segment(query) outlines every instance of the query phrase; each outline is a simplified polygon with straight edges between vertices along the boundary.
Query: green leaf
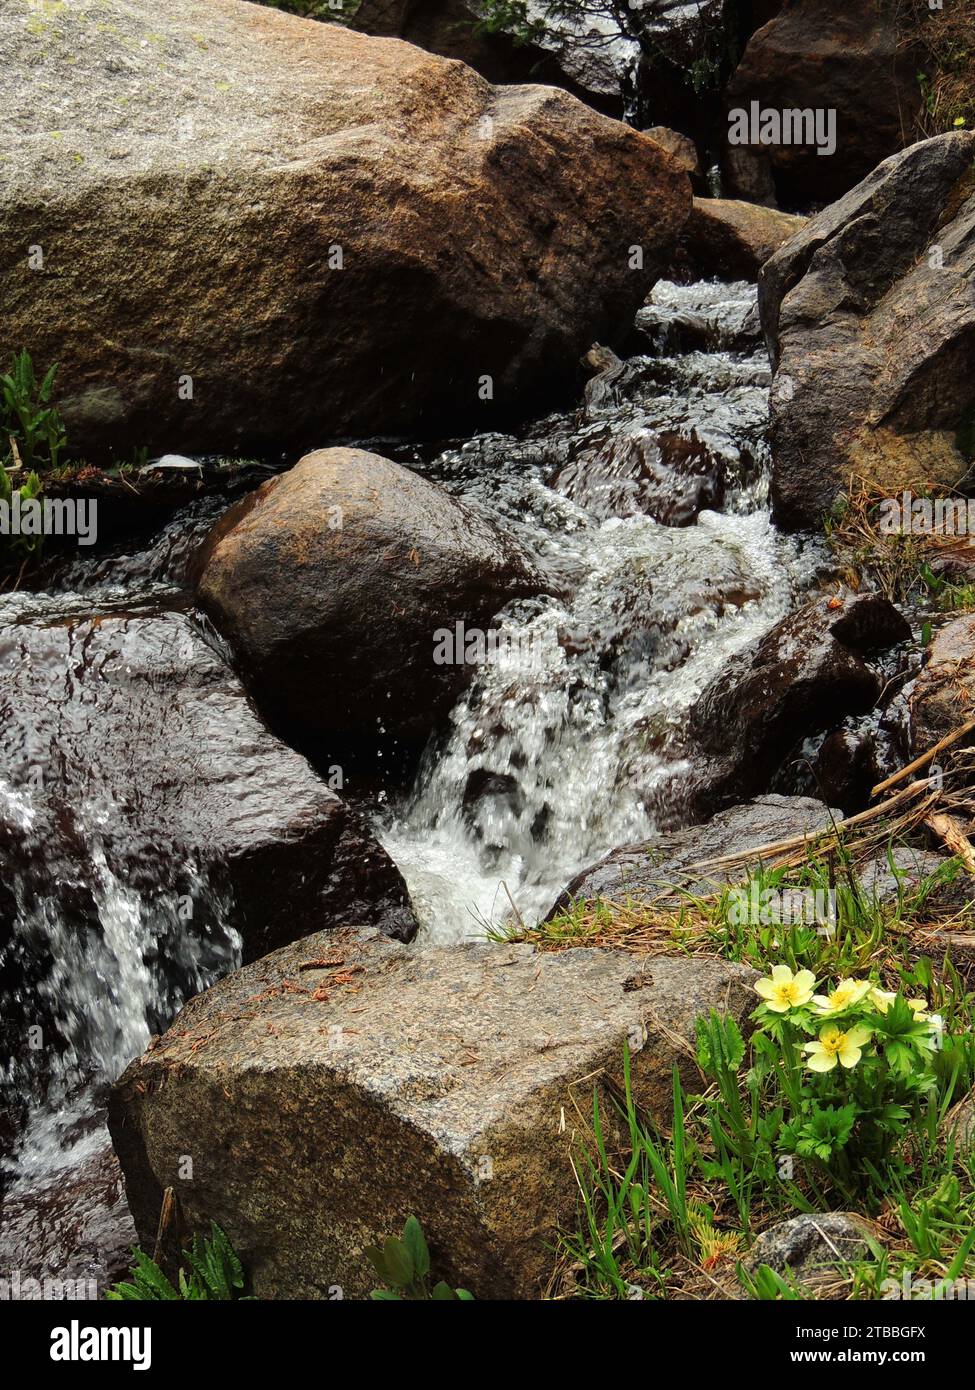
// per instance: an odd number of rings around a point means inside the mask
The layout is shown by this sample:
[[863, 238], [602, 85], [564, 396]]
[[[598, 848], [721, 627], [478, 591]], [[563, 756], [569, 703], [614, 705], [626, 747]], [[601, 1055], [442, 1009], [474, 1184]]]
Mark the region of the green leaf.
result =
[[403, 1241], [412, 1259], [415, 1275], [420, 1278], [425, 1278], [430, 1270], [430, 1256], [426, 1241], [420, 1224], [416, 1217], [412, 1215], [406, 1221], [403, 1231]]
[[406, 1245], [395, 1237], [390, 1236], [386, 1241], [383, 1248], [387, 1276], [392, 1284], [406, 1289], [412, 1282], [414, 1277], [414, 1265], [412, 1256]]
[[434, 1287], [431, 1294], [432, 1299], [438, 1301], [456, 1301], [457, 1296], [452, 1288], [445, 1281], [440, 1281]]

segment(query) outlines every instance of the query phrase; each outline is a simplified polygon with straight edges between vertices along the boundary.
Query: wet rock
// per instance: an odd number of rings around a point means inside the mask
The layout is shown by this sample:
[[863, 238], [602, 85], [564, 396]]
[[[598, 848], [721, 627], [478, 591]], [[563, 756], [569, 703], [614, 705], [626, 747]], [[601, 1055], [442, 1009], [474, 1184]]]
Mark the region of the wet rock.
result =
[[[585, 950], [536, 954], [531, 947], [479, 943], [412, 951], [373, 934], [315, 935], [248, 967], [188, 1004], [160, 1045], [131, 1066], [113, 1089], [109, 1124], [142, 1240], [155, 1230], [162, 1190], [173, 1185], [190, 1228], [204, 1229], [214, 1219], [228, 1232], [259, 1298], [323, 1298], [338, 1284], [346, 1297], [364, 1297], [376, 1281], [361, 1252], [415, 1214], [425, 1229], [437, 1275], [479, 1297], [538, 1297], [551, 1267], [551, 1246], [559, 1223], [571, 1221], [578, 1197], [571, 1165], [573, 1099], [588, 1107], [600, 1076], [620, 1077], [624, 1043], [631, 1041], [635, 1099], [659, 1117], [667, 1116], [673, 1064], [694, 1071], [680, 1040], [692, 1038], [695, 1017], [714, 1006], [742, 1017], [752, 1007], [751, 970], [725, 963], [658, 958], [648, 962], [623, 953]], [[611, 1150], [622, 1140], [609, 1098], [602, 1109]], [[193, 1179], [186, 1179], [186, 1154], [193, 1158]]]
[[883, 1231], [855, 1213], [830, 1212], [801, 1215], [776, 1224], [759, 1234], [744, 1263], [752, 1272], [761, 1264], [767, 1265], [785, 1278], [793, 1274], [801, 1284], [814, 1284], [827, 1281], [844, 1263], [858, 1260], [869, 1254], [868, 1237], [883, 1242]]
[[580, 449], [552, 485], [597, 518], [622, 517], [645, 514], [670, 527], [692, 525], [702, 509], [718, 509], [723, 502], [727, 480], [724, 460], [710, 449], [693, 430], [687, 436], [674, 431], [653, 432], [646, 430], [622, 435], [610, 428], [601, 443]]
[[873, 712], [866, 715], [848, 717], [822, 741], [814, 761], [812, 783], [833, 804], [839, 805], [847, 815], [865, 809], [870, 800], [872, 788], [907, 762], [897, 729], [889, 727], [886, 719]]
[[806, 219], [740, 200], [708, 198], [695, 198], [691, 215], [681, 232], [675, 257], [676, 263], [694, 279], [714, 277], [723, 280], [755, 280], [762, 265], [806, 225]]
[[753, 100], [764, 110], [806, 109], [836, 112], [836, 147], [834, 153], [819, 155], [815, 144], [729, 147], [756, 154], [768, 161], [780, 202], [788, 207], [807, 208], [812, 202], [829, 202], [841, 196], [883, 160], [909, 142], [920, 99], [914, 59], [890, 14], [870, 0], [838, 6], [831, 0], [790, 0], [774, 18], [753, 33], [725, 93], [729, 109], [748, 109]]
[[306, 456], [294, 468], [265, 484], [225, 515], [203, 547], [198, 565], [198, 599], [232, 646], [243, 675], [264, 709], [292, 735], [299, 738], [382, 729], [413, 739], [424, 739], [439, 718], [447, 713], [473, 671], [462, 642], [453, 662], [434, 660], [440, 631], [490, 631], [493, 616], [512, 599], [537, 591], [543, 583], [519, 547], [480, 512], [453, 499], [437, 485], [380, 456], [356, 449], [327, 449]]
[[882, 688], [881, 678], [865, 658], [911, 637], [910, 625], [890, 602], [877, 594], [866, 593], [835, 598], [816, 597], [767, 633], [754, 653], [741, 656], [711, 682], [691, 711], [690, 734], [709, 759], [704, 778], [712, 796], [746, 796], [762, 789], [795, 746], [815, 731], [826, 730], [849, 714], [865, 712], [873, 706]]
[[628, 899], [656, 899], [680, 891], [695, 894], [707, 893], [727, 883], [740, 882], [761, 857], [724, 869], [712, 866], [707, 861], [764, 847], [783, 839], [825, 831], [841, 813], [812, 798], [769, 794], [719, 813], [707, 822], [667, 833], [646, 843], [620, 847], [576, 875], [549, 910], [547, 919], [567, 910], [573, 900], [601, 900], [620, 903]]
[[975, 135], [960, 130], [916, 145], [885, 161], [847, 195], [817, 216], [761, 268], [758, 299], [775, 375], [771, 396], [774, 505], [780, 522], [792, 527], [817, 526], [840, 500], [852, 474], [860, 476], [876, 496], [899, 497], [904, 488], [928, 495], [953, 488], [970, 468], [961, 434], [975, 407], [975, 383], [968, 367], [975, 326], [975, 181], [972, 171]]
[[953, 620], [936, 632], [929, 646], [927, 663], [919, 675], [909, 696], [912, 748], [915, 756], [923, 753], [972, 717], [975, 712], [975, 615], [967, 615]]
[[[269, 452], [304, 449], [322, 438], [396, 432], [537, 411], [541, 395], [568, 384], [587, 345], [624, 333], [660, 268], [691, 203], [687, 179], [660, 146], [552, 87], [492, 87], [471, 69], [413, 47], [233, 0], [103, 0], [94, 24], [88, 0], [64, 0], [40, 17], [20, 4], [0, 9], [3, 187], [0, 199], [0, 245], [8, 246], [0, 362], [26, 347], [40, 369], [59, 362], [57, 390], [72, 446], [91, 458], [108, 449]], [[644, 247], [643, 269], [631, 269], [633, 245]], [[43, 270], [28, 255], [41, 247]]]
[[677, 354], [698, 351], [750, 352], [762, 344], [763, 336], [756, 303], [749, 294], [740, 293], [746, 289], [744, 282], [693, 287], [697, 307], [685, 303], [683, 286], [664, 281], [655, 286], [646, 303], [637, 313], [631, 349], [636, 352], [646, 352], [645, 337], [650, 339], [655, 353]]
[[76, 1167], [56, 1170], [39, 1181], [21, 1180], [3, 1199], [0, 1229], [0, 1260], [7, 1279], [15, 1272], [19, 1287], [9, 1298], [101, 1300], [108, 1286], [127, 1275], [132, 1263], [132, 1248], [139, 1242], [128, 1207], [119, 1163], [106, 1138], [104, 1147]]
[[349, 917], [408, 936], [416, 929], [404, 884], [395, 867], [358, 817], [303, 760], [262, 728], [235, 676], [185, 614], [108, 614], [86, 619], [54, 619], [9, 625], [0, 638], [0, 703], [7, 748], [0, 840], [18, 874], [16, 891], [32, 900], [50, 893], [62, 917], [95, 925], [111, 884], [160, 910], [157, 969], [178, 971], [180, 933], [202, 934], [229, 893], [231, 921], [242, 937], [244, 958], [253, 958], [309, 929]]

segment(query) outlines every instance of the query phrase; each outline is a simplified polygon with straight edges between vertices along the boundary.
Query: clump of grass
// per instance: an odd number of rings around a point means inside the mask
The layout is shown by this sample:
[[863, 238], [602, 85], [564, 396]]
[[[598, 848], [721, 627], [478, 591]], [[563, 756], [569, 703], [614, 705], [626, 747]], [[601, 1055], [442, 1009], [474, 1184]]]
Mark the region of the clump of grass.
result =
[[975, 0], [950, 0], [940, 9], [932, 9], [927, 0], [898, 0], [893, 9], [903, 43], [915, 55], [918, 82], [921, 94], [921, 109], [917, 119], [917, 138], [925, 138], [953, 129], [975, 127], [975, 83], [972, 75], [975, 70]]
[[68, 442], [61, 415], [51, 401], [57, 364], [52, 365], [39, 380], [31, 356], [25, 349], [14, 356], [9, 372], [0, 374], [0, 460], [6, 468], [31, 470], [58, 467], [59, 457]]
[[843, 505], [826, 523], [826, 537], [845, 581], [854, 589], [861, 588], [865, 577], [893, 602], [926, 604], [943, 611], [963, 611], [975, 606], [975, 586], [967, 583], [954, 584], [936, 571], [948, 562], [975, 560], [968, 534], [950, 535], [934, 531], [919, 533], [888, 529], [884, 523], [884, 504], [889, 500], [856, 475], [849, 480]]

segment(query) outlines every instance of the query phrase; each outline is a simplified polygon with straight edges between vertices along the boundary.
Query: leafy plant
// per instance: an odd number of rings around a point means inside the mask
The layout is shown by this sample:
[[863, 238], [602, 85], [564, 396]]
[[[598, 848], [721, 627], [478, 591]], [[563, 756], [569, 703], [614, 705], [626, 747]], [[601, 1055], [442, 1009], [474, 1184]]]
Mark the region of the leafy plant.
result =
[[943, 1042], [944, 1028], [942, 1017], [929, 1012], [927, 1001], [883, 990], [868, 979], [842, 979], [827, 993], [817, 993], [814, 973], [779, 964], [756, 987], [763, 1001], [753, 1016], [758, 1026], [755, 1043], [768, 1077], [782, 1101], [787, 1116], [776, 1142], [781, 1153], [802, 1158], [822, 1169], [845, 1194], [882, 1196], [894, 1175], [907, 1171], [902, 1147], [909, 1136], [926, 1128], [928, 1110], [937, 1105], [940, 1079], [934, 1059]]
[[135, 1262], [129, 1281], [116, 1283], [106, 1294], [106, 1299], [116, 1301], [230, 1301], [240, 1299], [244, 1281], [242, 1265], [223, 1230], [211, 1221], [211, 1234], [203, 1237], [196, 1236], [190, 1249], [182, 1254], [187, 1267], [180, 1267], [175, 1287], [156, 1262], [138, 1248], [133, 1251]]
[[10, 445], [4, 459], [21, 464], [27, 469], [42, 467], [57, 468], [60, 454], [68, 442], [62, 418], [50, 401], [58, 364], [51, 366], [39, 382], [30, 354], [24, 349], [14, 357], [10, 372], [0, 374], [0, 448]]
[[438, 1301], [473, 1301], [473, 1295], [464, 1289], [454, 1289], [444, 1281], [437, 1282], [431, 1289], [429, 1284], [430, 1254], [421, 1226], [416, 1217], [411, 1215], [405, 1223], [401, 1237], [389, 1236], [383, 1246], [371, 1246], [366, 1249], [365, 1255], [387, 1287], [372, 1291], [370, 1298], [377, 1301], [433, 1300]]
[[[7, 535], [3, 537], [3, 548], [13, 559], [35, 557], [40, 553], [44, 538], [43, 533], [39, 531], [35, 534]], [[31, 471], [17, 489], [22, 502], [37, 498], [42, 490], [42, 484], [36, 472]], [[0, 464], [0, 503], [6, 504], [7, 508], [11, 508], [15, 489], [11, 473]]]

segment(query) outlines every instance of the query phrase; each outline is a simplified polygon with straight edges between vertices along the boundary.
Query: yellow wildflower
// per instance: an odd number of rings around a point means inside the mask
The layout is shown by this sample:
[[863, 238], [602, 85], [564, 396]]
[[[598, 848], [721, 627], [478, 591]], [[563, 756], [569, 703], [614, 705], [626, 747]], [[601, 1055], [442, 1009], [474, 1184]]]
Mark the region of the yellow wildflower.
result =
[[754, 987], [771, 1011], [777, 1013], [786, 1013], [792, 1008], [799, 1007], [805, 1004], [811, 999], [815, 985], [815, 977], [810, 970], [800, 970], [794, 974], [787, 965], [775, 965], [772, 970], [770, 977], [759, 980]]
[[833, 1023], [822, 1028], [818, 1040], [804, 1044], [802, 1050], [809, 1054], [807, 1065], [812, 1071], [827, 1072], [835, 1068], [838, 1062], [847, 1068], [852, 1068], [860, 1061], [863, 1046], [870, 1040], [869, 1030], [856, 1028], [843, 1032]]
[[873, 989], [869, 981], [856, 981], [851, 978], [842, 979], [828, 996], [818, 995], [814, 996], [813, 1005], [820, 1014], [832, 1014], [841, 1012], [865, 998]]

